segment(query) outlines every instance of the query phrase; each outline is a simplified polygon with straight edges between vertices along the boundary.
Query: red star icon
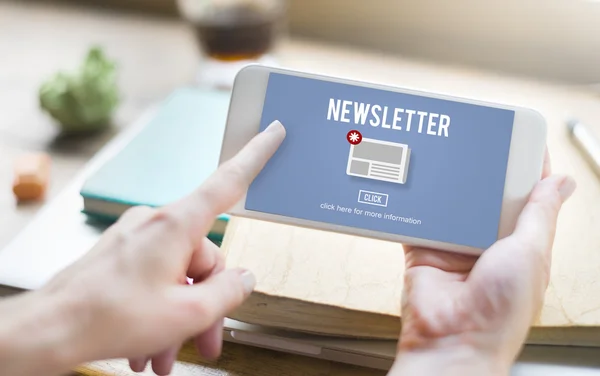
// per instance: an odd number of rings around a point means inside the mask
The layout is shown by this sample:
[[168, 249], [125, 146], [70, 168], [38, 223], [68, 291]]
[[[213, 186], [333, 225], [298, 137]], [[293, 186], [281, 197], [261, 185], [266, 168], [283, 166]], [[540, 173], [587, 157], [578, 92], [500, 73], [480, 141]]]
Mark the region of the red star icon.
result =
[[356, 145], [360, 144], [362, 140], [362, 136], [360, 132], [356, 130], [351, 130], [347, 135], [347, 140], [350, 144], [355, 145]]

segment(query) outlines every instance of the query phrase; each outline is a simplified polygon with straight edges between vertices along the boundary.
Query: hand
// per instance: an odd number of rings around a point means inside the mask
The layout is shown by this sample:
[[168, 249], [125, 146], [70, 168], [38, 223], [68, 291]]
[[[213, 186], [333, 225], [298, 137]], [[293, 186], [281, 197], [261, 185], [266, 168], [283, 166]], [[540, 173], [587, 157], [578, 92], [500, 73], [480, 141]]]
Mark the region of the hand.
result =
[[551, 176], [550, 162], [547, 152], [542, 181], [537, 184], [520, 216], [513, 234], [497, 242], [478, 258], [421, 248], [405, 247], [405, 288], [402, 305], [402, 328], [397, 361], [393, 369], [411, 374], [427, 374], [426, 369], [439, 374], [490, 374], [507, 375], [525, 340], [529, 329], [540, 310], [549, 280], [552, 246], [560, 207], [575, 189], [575, 182], [568, 176]]
[[[240, 270], [224, 270], [224, 260], [217, 247], [205, 238], [217, 215], [228, 210], [241, 199], [251, 182], [278, 148], [285, 136], [285, 130], [278, 121], [256, 137], [238, 154], [222, 166], [196, 191], [174, 204], [158, 209], [139, 207], [128, 210], [117, 223], [107, 230], [91, 251], [48, 283], [41, 291], [47, 296], [60, 296], [72, 308], [63, 320], [70, 320], [79, 335], [71, 345], [78, 349], [77, 362], [114, 358], [129, 358], [133, 371], [142, 371], [150, 359], [155, 373], [165, 375], [169, 373], [182, 343], [192, 336], [201, 355], [207, 358], [216, 358], [221, 352], [223, 318], [241, 304], [254, 288], [255, 281], [251, 272]], [[186, 276], [194, 280], [194, 285], [188, 285]]]

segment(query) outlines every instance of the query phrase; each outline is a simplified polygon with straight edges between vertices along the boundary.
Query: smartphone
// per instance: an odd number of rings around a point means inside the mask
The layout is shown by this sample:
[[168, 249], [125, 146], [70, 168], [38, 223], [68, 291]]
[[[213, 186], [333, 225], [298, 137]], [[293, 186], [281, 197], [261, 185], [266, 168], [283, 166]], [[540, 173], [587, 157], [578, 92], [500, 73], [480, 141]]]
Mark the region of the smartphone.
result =
[[283, 124], [287, 133], [285, 140], [248, 189], [244, 198], [231, 209], [232, 215], [349, 234], [461, 253], [478, 255], [514, 230], [517, 219], [535, 185], [541, 178], [545, 152], [547, 127], [544, 118], [534, 110], [408, 89], [265, 66], [253, 65], [240, 70], [234, 82], [219, 163], [230, 159], [254, 136], [277, 119]]

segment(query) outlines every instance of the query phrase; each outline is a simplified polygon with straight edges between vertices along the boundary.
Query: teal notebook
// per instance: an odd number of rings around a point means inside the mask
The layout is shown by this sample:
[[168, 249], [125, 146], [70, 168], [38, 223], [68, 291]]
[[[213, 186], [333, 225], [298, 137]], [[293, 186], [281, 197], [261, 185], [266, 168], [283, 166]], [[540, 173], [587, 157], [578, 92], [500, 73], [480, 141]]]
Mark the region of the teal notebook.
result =
[[[80, 192], [84, 202], [84, 213], [100, 219], [114, 221], [130, 207], [140, 205], [159, 207], [177, 200], [193, 191], [218, 167], [219, 156], [229, 104], [230, 94], [226, 92], [206, 90], [195, 88], [182, 88], [177, 90], [161, 105], [156, 114], [128, 144], [86, 180]], [[220, 241], [224, 233], [228, 218], [225, 214], [216, 219], [209, 237], [214, 240]]]

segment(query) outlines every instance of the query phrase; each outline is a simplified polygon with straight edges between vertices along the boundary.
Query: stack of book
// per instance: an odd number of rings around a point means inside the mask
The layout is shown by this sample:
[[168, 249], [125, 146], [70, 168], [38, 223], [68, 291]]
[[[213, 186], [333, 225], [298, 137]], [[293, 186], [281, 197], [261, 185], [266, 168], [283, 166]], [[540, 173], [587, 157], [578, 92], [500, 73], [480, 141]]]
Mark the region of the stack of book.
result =
[[[93, 173], [84, 183], [80, 193], [83, 198], [84, 206], [83, 211], [91, 217], [105, 221], [114, 221], [130, 207], [140, 205], [154, 207], [159, 207], [175, 201], [185, 196], [202, 184], [205, 180], [218, 166], [220, 150], [225, 127], [230, 95], [228, 92], [208, 90], [190, 87], [176, 90], [157, 110], [155, 114], [145, 127], [113, 157]], [[217, 243], [221, 243], [228, 221], [228, 216], [224, 214], [215, 219], [209, 238]]]

